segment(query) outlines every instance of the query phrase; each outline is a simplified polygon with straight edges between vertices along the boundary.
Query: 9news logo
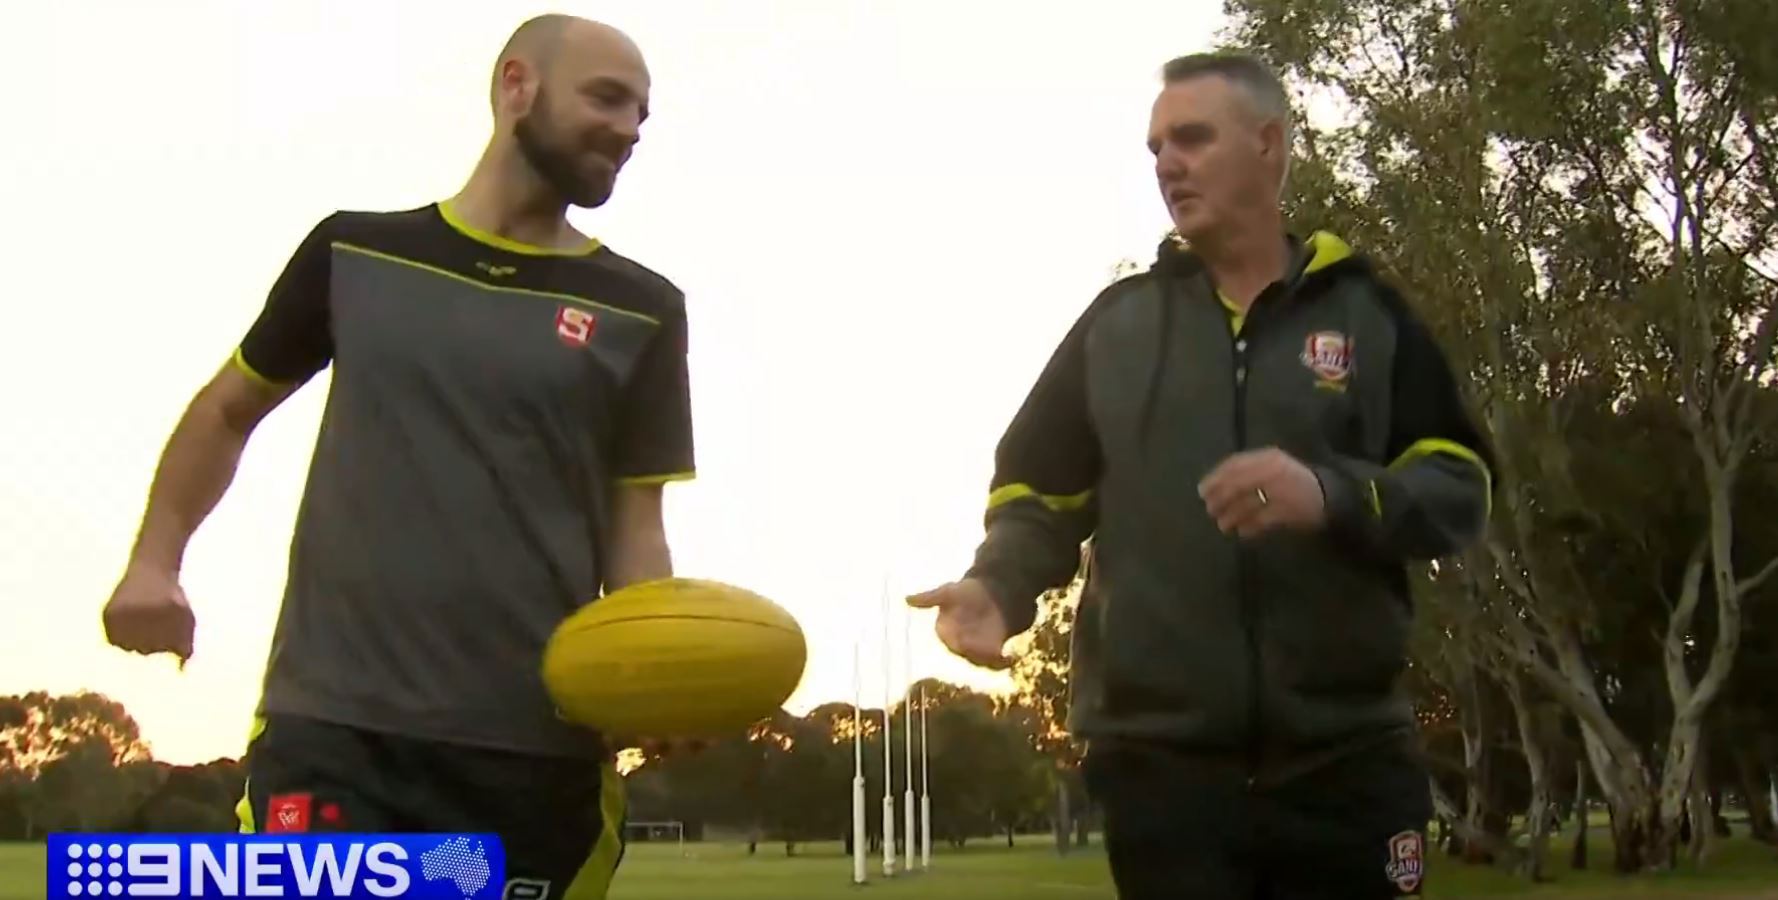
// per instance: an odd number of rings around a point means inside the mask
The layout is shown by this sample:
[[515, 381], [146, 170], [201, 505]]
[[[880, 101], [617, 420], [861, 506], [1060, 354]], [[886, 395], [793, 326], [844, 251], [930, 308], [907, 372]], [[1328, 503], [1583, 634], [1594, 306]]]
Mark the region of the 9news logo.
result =
[[81, 897], [104, 898], [290, 897], [317, 898], [447, 898], [451, 900], [492, 900], [501, 896], [505, 877], [505, 856], [497, 836], [472, 834], [209, 834], [197, 835], [57, 834], [48, 840], [47, 900]]

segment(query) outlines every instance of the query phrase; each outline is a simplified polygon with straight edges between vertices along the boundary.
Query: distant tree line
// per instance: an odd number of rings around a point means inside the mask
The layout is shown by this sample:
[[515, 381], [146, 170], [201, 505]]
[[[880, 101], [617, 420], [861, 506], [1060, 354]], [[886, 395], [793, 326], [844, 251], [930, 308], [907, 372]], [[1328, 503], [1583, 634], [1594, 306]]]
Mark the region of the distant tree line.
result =
[[244, 786], [239, 763], [225, 759], [198, 766], [176, 766], [152, 759], [135, 723], [121, 704], [93, 692], [59, 696], [38, 692], [0, 698], [0, 841], [40, 840], [53, 831], [214, 832], [236, 828], [234, 808]]
[[[908, 703], [912, 701], [915, 792], [931, 791], [934, 844], [961, 847], [971, 840], [1052, 831], [1062, 853], [1086, 843], [1090, 820], [1075, 749], [1060, 726], [1066, 711], [1066, 640], [1072, 593], [1060, 592], [1047, 597], [1040, 626], [1021, 640], [1031, 647], [1016, 670], [1017, 692], [995, 697], [936, 680], [920, 681], [893, 707], [890, 752], [898, 830], [907, 783]], [[200, 766], [176, 766], [154, 760], [124, 705], [93, 692], [58, 697], [39, 692], [0, 699], [0, 841], [37, 840], [59, 830], [198, 832], [233, 831], [245, 776], [238, 761], [224, 758]], [[666, 758], [625, 755], [631, 821], [682, 823], [686, 840], [718, 839], [780, 844], [789, 855], [803, 842], [844, 842], [850, 850], [855, 718], [851, 704], [829, 703], [798, 717], [784, 711], [697, 753]], [[861, 729], [870, 849], [880, 849], [884, 711], [862, 710]]]
[[[689, 839], [719, 833], [749, 841], [778, 843], [792, 856], [801, 842], [840, 842], [852, 849], [852, 793], [860, 753], [866, 782], [865, 815], [870, 851], [880, 850], [884, 760], [883, 709], [865, 709], [857, 719], [852, 704], [829, 703], [799, 718], [785, 713], [694, 755], [649, 759], [628, 778], [632, 819], [683, 821]], [[890, 707], [889, 753], [899, 846], [907, 784], [908, 739], [911, 733], [916, 804], [921, 793], [931, 792], [934, 846], [962, 847], [972, 839], [998, 837], [1010, 842], [1020, 833], [1056, 831], [1064, 851], [1083, 838], [1085, 804], [1071, 762], [1044, 751], [1045, 719], [1013, 698], [994, 697], [932, 680], [916, 683], [908, 698]], [[920, 724], [923, 690], [928, 747], [922, 744]], [[913, 705], [913, 731], [906, 731], [910, 701]]]

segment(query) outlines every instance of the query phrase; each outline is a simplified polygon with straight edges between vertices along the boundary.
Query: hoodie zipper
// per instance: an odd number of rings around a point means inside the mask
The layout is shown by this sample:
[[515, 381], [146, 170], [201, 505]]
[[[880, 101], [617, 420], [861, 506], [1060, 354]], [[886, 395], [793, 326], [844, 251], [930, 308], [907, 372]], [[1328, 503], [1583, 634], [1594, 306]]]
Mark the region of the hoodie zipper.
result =
[[[1235, 544], [1237, 589], [1248, 652], [1249, 679], [1248, 738], [1248, 786], [1251, 790], [1256, 782], [1263, 742], [1263, 722], [1260, 691], [1261, 671], [1256, 602], [1249, 585], [1247, 554], [1238, 537]], [[1249, 349], [1253, 310], [1258, 302], [1258, 298], [1248, 307], [1239, 332], [1231, 330], [1230, 336], [1234, 362], [1234, 427], [1236, 452], [1247, 450], [1248, 440], [1246, 429], [1246, 398], [1249, 373]]]

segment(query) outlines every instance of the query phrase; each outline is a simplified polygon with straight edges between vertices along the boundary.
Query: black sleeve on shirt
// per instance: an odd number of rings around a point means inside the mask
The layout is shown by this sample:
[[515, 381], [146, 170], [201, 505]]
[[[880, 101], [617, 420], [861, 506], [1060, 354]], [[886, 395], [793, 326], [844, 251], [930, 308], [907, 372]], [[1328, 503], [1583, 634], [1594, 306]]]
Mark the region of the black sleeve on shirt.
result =
[[235, 355], [235, 362], [258, 380], [279, 384], [292, 384], [306, 381], [330, 363], [333, 351], [329, 305], [333, 215], [316, 225], [298, 247], [275, 282], [258, 317], [241, 340]]
[[1391, 461], [1386, 467], [1369, 461], [1344, 458], [1314, 469], [1323, 486], [1330, 526], [1336, 533], [1387, 559], [1435, 559], [1458, 552], [1482, 537], [1491, 512], [1495, 459], [1482, 430], [1470, 414], [1449, 362], [1432, 335], [1393, 291], [1385, 288], [1385, 303], [1397, 324], [1387, 456]]
[[1094, 494], [1102, 467], [1101, 449], [1090, 416], [1087, 397], [1087, 337], [1097, 312], [1109, 291], [1084, 313], [1057, 347], [998, 444], [985, 521], [986, 533], [965, 576], [979, 579], [994, 597], [1012, 634], [1020, 633], [1033, 625], [1038, 598], [1044, 591], [1065, 585], [1081, 567], [1081, 546], [1096, 528], [1097, 505]]
[[616, 444], [615, 475], [619, 483], [634, 485], [660, 484], [669, 481], [692, 479], [696, 471], [688, 367], [688, 325], [683, 305], [677, 305], [662, 317], [659, 330], [641, 356], [622, 397]]

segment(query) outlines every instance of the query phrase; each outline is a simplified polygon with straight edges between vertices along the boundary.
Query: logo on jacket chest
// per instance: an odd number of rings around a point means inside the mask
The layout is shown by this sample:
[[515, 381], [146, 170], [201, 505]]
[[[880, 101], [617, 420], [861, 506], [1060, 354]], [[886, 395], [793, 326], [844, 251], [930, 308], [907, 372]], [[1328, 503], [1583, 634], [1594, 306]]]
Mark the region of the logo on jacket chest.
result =
[[597, 318], [591, 311], [571, 306], [560, 306], [555, 319], [556, 335], [565, 344], [574, 348], [584, 348], [590, 343], [597, 328]]
[[1300, 360], [1317, 378], [1316, 388], [1344, 391], [1351, 367], [1352, 341], [1343, 333], [1331, 331], [1317, 331], [1308, 335]]
[[1418, 895], [1424, 872], [1424, 840], [1419, 832], [1410, 831], [1399, 833], [1390, 839], [1388, 846], [1388, 861], [1385, 868], [1385, 873], [1402, 895], [1411, 896]]

